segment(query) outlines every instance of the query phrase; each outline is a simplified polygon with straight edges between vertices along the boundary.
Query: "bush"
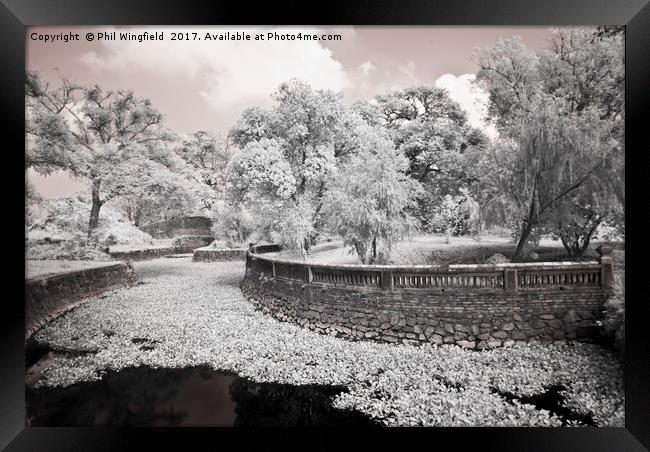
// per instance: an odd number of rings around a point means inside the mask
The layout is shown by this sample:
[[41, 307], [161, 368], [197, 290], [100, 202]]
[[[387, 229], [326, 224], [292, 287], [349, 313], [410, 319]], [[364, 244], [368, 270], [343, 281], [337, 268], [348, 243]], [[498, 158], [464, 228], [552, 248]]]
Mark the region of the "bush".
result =
[[453, 236], [471, 235], [476, 237], [480, 232], [479, 207], [478, 204], [466, 189], [461, 189], [460, 194], [456, 196], [446, 195], [441, 204], [434, 215], [431, 225], [432, 229], [438, 232], [445, 232]]
[[498, 264], [507, 263], [511, 262], [509, 258], [508, 258], [502, 254], [498, 253], [496, 253], [488, 258], [485, 262], [487, 264]]
[[593, 234], [593, 239], [598, 239], [602, 241], [624, 241], [624, 223], [622, 226], [615, 222], [604, 220], [598, 227], [594, 235]]
[[69, 241], [49, 243], [28, 243], [26, 251], [26, 260], [49, 260], [53, 259], [68, 260], [77, 260], [108, 261], [113, 259], [93, 243], [86, 241]]
[[226, 248], [232, 248], [250, 241], [250, 237], [255, 229], [255, 222], [253, 216], [246, 210], [238, 206], [229, 206], [222, 202], [217, 204], [213, 210], [213, 225], [211, 230], [216, 239], [226, 242]]

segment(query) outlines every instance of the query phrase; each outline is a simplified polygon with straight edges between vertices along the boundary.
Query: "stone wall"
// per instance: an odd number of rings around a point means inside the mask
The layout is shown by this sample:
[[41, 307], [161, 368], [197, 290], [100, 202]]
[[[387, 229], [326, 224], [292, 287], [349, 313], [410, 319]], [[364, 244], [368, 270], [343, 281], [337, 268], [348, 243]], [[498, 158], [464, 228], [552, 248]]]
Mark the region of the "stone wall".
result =
[[175, 254], [188, 254], [193, 253], [195, 249], [204, 247], [212, 242], [212, 236], [182, 236], [173, 241], [172, 246], [153, 248], [147, 248], [124, 251], [108, 251], [111, 258], [128, 261], [141, 261], [155, 259]]
[[140, 229], [155, 238], [172, 238], [180, 236], [212, 236], [211, 228], [212, 226], [212, 219], [205, 217], [196, 216], [192, 217], [181, 217], [141, 226]]
[[130, 264], [123, 262], [116, 262], [102, 267], [98, 267], [32, 278], [25, 281], [25, 307], [26, 339], [47, 322], [78, 305], [89, 297], [97, 295], [109, 290], [134, 285], [137, 279], [133, 268]]
[[175, 239], [172, 244], [177, 249], [177, 253], [193, 253], [195, 249], [204, 247], [209, 245], [215, 239], [211, 234], [206, 236], [182, 236]]
[[149, 260], [185, 252], [183, 248], [179, 247], [166, 247], [162, 248], [153, 248], [125, 251], [113, 251], [108, 254], [113, 258], [128, 261], [138, 261]]
[[428, 266], [403, 267], [393, 266], [327, 266], [274, 260], [249, 252], [247, 256], [247, 271], [241, 286], [245, 296], [262, 311], [281, 320], [293, 322], [315, 331], [354, 340], [372, 340], [395, 343], [453, 343], [473, 349], [483, 349], [511, 345], [562, 343], [568, 340], [592, 341], [598, 337], [597, 319], [611, 284], [611, 261], [604, 255], [598, 263], [552, 263], [449, 266], [441, 268]]
[[235, 261], [244, 261], [248, 250], [249, 249], [244, 248], [240, 249], [195, 249], [193, 255], [193, 262], [212, 262]]

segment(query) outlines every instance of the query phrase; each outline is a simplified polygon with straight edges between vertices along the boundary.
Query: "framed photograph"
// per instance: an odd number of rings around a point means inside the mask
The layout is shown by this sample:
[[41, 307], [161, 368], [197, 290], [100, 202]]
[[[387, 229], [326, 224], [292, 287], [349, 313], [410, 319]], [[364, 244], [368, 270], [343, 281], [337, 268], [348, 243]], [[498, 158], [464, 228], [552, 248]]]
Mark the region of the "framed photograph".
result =
[[[25, 245], [12, 252], [26, 263], [8, 283], [24, 287], [3, 304], [0, 447], [10, 450], [120, 450], [237, 437], [285, 443], [288, 436], [319, 435], [322, 427], [344, 429], [374, 442], [403, 432], [460, 449], [638, 451], [650, 449], [649, 348], [645, 327], [647, 307], [633, 289], [640, 266], [624, 262], [640, 252], [625, 245], [626, 225], [642, 223], [643, 199], [626, 203], [631, 173], [645, 146], [644, 125], [648, 105], [650, 6], [643, 0], [600, 2], [363, 1], [352, 6], [320, 5], [317, 15], [279, 4], [250, 7], [195, 1], [84, 2], [4, 1], [1, 8], [3, 114], [8, 136], [12, 167], [24, 161], [24, 197], [12, 196], [11, 225], [23, 216]], [[240, 435], [242, 427], [265, 428], [265, 436]], [[323, 435], [336, 447], [338, 435]], [[23, 183], [12, 179], [10, 194]]]

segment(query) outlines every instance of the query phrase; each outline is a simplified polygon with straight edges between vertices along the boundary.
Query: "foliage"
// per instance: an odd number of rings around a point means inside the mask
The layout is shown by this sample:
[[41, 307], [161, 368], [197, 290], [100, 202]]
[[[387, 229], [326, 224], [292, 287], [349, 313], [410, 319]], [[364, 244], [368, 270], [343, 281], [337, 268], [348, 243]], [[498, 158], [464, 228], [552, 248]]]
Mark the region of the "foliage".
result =
[[[493, 197], [485, 204], [515, 217], [519, 239], [516, 255], [520, 256], [535, 228], [552, 228], [558, 236], [562, 236], [570, 254], [583, 254], [595, 229], [593, 224], [622, 209], [624, 178], [623, 145], [624, 83], [622, 35], [595, 38], [594, 31], [587, 29], [572, 28], [555, 30], [551, 34], [548, 47], [536, 53], [526, 48], [518, 38], [501, 40], [491, 47], [480, 51], [476, 58], [481, 67], [476, 81], [488, 91], [490, 99], [488, 111], [503, 138], [498, 145], [505, 147], [503, 165], [478, 164], [489, 171], [479, 176], [484, 185], [493, 186]], [[484, 158], [493, 159], [495, 152], [490, 152]]]
[[35, 218], [34, 215], [33, 208], [41, 205], [43, 201], [42, 197], [35, 189], [26, 177], [25, 182], [25, 225], [27, 226], [31, 225]]
[[119, 206], [130, 221], [137, 227], [141, 225], [176, 217], [193, 214], [199, 201], [195, 188], [196, 184], [186, 178], [173, 166], [168, 167], [149, 160], [143, 159], [138, 166], [132, 169], [129, 175], [124, 175], [124, 180], [138, 180], [126, 187], [113, 203]]
[[304, 82], [293, 79], [280, 85], [273, 97], [277, 104], [270, 109], [251, 108], [244, 111], [230, 133], [231, 140], [242, 150], [231, 162], [228, 168], [227, 199], [230, 204], [242, 204], [259, 219], [262, 230], [287, 246], [301, 249], [303, 254], [308, 252], [311, 242], [322, 222], [322, 200], [332, 175], [340, 161], [348, 158], [357, 150], [365, 136], [356, 132], [363, 129], [367, 133], [367, 125], [357, 114], [345, 109], [342, 103], [340, 94], [322, 90], [314, 90]]
[[466, 188], [461, 188], [459, 195], [454, 196], [447, 194], [443, 199], [441, 204], [436, 210], [432, 225], [435, 232], [445, 232], [453, 236], [468, 235], [478, 236], [480, 229], [479, 206]]
[[227, 248], [231, 248], [246, 243], [251, 235], [257, 227], [253, 217], [246, 209], [239, 205], [229, 205], [222, 201], [218, 201], [213, 208], [213, 222], [212, 231], [217, 239], [224, 241]]
[[563, 201], [565, 205], [560, 208], [556, 218], [553, 219], [557, 224], [556, 228], [551, 230], [551, 236], [555, 239], [560, 239], [568, 253], [569, 257], [578, 257], [583, 255], [587, 249], [592, 239], [596, 237], [596, 232], [602, 220], [602, 217], [597, 208], [589, 205], [582, 205], [572, 197]]
[[226, 180], [226, 168], [234, 153], [230, 147], [228, 140], [207, 131], [197, 131], [179, 145], [174, 152], [180, 157], [185, 164], [180, 172], [194, 184], [194, 194], [199, 200], [201, 208], [210, 210], [218, 200], [222, 200], [225, 194]]
[[108, 257], [103, 252], [105, 248], [114, 245], [143, 244], [152, 244], [153, 240], [150, 236], [131, 225], [129, 221], [116, 211], [107, 207], [100, 214], [98, 226], [88, 236], [88, 224], [86, 215], [91, 203], [89, 197], [82, 195], [78, 195], [46, 201], [42, 204], [47, 213], [42, 220], [37, 220], [27, 230], [27, 259], [79, 259], [102, 260]]
[[607, 219], [602, 221], [599, 225], [594, 237], [604, 241], [613, 242], [624, 242], [625, 234], [625, 228], [624, 222], [620, 222], [615, 220], [609, 222]]
[[467, 169], [469, 161], [464, 157], [469, 149], [480, 149], [486, 145], [487, 139], [482, 132], [468, 125], [466, 114], [459, 104], [450, 98], [446, 90], [427, 86], [415, 86], [378, 95], [376, 99], [377, 104], [374, 109], [357, 107], [368, 117], [377, 110], [381, 121], [389, 131], [396, 146], [409, 160], [408, 174], [423, 185], [424, 189], [414, 213], [426, 229], [431, 230], [436, 228], [429, 222], [446, 195], [455, 196], [460, 193], [460, 189], [471, 182]]
[[407, 208], [413, 207], [415, 199], [421, 190], [420, 184], [406, 174], [409, 162], [399, 151], [395, 150], [390, 140], [380, 139], [372, 143], [352, 157], [349, 163], [341, 168], [325, 197], [324, 206], [324, 213], [332, 226], [344, 240], [344, 244], [353, 248], [363, 262], [372, 264], [386, 262], [390, 256], [392, 244], [412, 231], [419, 225], [417, 220], [408, 213]]
[[230, 189], [234, 199], [243, 202], [253, 202], [260, 196], [265, 196], [271, 199], [279, 199], [286, 200], [295, 195], [297, 182], [290, 164], [284, 156], [283, 148], [284, 144], [282, 140], [263, 138], [258, 141], [254, 141], [247, 144], [233, 161], [230, 168]]
[[261, 227], [270, 241], [281, 245], [286, 248], [299, 250], [302, 258], [306, 257], [305, 253], [309, 248], [309, 238], [313, 231], [313, 224], [311, 220], [314, 215], [314, 207], [312, 203], [307, 200], [303, 199], [296, 205], [293, 203], [285, 201], [280, 201], [266, 205], [262, 209], [262, 222]]
[[31, 167], [41, 174], [48, 174], [57, 169], [64, 169], [76, 176], [90, 180], [92, 189], [92, 202], [90, 212], [89, 231], [97, 227], [99, 213], [102, 205], [112, 199], [129, 193], [140, 184], [139, 175], [135, 170], [146, 162], [155, 162], [164, 166], [169, 161], [163, 144], [173, 139], [173, 135], [163, 125], [163, 115], [154, 108], [149, 100], [136, 97], [132, 91], [104, 91], [99, 86], [84, 87], [71, 83], [62, 76], [60, 86], [53, 88], [41, 81], [37, 72], [27, 72], [25, 85], [26, 105], [26, 167]]

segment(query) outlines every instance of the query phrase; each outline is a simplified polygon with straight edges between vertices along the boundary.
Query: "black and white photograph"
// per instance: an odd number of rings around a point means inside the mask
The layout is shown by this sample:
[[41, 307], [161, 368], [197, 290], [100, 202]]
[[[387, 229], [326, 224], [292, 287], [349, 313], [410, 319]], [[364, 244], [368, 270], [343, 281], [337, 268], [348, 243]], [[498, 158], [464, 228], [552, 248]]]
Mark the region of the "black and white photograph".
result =
[[625, 372], [625, 162], [626, 26], [613, 24], [567, 26], [27, 26], [25, 30], [25, 425], [31, 427], [113, 426], [162, 427], [626, 427]]

